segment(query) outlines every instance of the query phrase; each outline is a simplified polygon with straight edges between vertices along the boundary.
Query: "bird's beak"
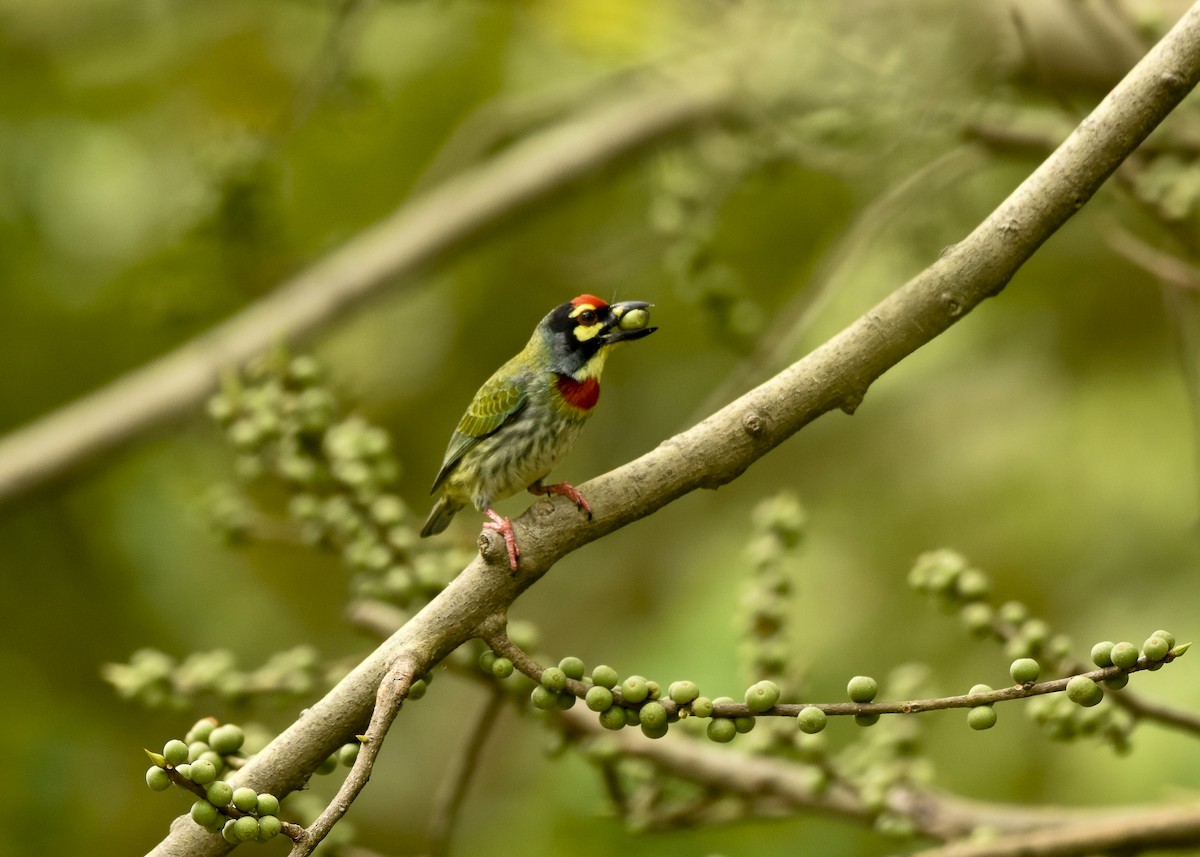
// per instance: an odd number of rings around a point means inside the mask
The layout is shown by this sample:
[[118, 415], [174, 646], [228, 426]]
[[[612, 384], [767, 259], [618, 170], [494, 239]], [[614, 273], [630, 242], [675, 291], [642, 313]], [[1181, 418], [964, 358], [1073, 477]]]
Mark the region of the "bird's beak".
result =
[[601, 341], [606, 345], [643, 338], [655, 332], [658, 328], [648, 326], [650, 317], [649, 312], [652, 304], [639, 301], [626, 301], [610, 305], [611, 317], [606, 323], [600, 335]]

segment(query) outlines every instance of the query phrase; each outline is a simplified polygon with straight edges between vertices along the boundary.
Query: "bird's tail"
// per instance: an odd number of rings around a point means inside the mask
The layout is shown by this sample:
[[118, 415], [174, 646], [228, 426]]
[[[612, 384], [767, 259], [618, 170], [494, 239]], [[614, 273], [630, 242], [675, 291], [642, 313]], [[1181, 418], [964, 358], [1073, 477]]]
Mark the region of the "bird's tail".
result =
[[453, 517], [462, 506], [451, 501], [446, 495], [442, 495], [433, 508], [420, 533], [420, 537], [428, 537], [441, 533], [446, 529]]

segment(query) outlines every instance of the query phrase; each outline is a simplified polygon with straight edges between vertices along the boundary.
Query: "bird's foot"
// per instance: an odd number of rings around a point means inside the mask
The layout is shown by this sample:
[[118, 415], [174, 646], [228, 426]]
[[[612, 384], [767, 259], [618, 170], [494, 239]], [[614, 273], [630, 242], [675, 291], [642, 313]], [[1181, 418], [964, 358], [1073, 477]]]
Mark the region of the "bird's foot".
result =
[[588, 519], [592, 519], [592, 510], [590, 505], [580, 492], [570, 484], [565, 482], [545, 485], [538, 482], [528, 488], [529, 492], [538, 495], [555, 494], [565, 496], [575, 503], [580, 510], [586, 512]]
[[493, 530], [502, 536], [506, 544], [511, 570], [516, 571], [518, 567], [519, 551], [516, 543], [515, 534], [510, 519], [501, 516], [489, 507], [484, 513], [492, 520], [483, 524], [484, 528]]

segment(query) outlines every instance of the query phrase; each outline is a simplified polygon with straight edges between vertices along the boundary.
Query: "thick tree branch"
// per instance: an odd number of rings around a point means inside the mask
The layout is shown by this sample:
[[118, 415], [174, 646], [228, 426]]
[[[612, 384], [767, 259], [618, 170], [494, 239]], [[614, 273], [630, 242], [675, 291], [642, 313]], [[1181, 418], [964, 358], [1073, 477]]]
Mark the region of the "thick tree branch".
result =
[[594, 107], [533, 135], [404, 205], [394, 214], [366, 230], [252, 306], [172, 352], [0, 439], [0, 505], [23, 493], [62, 476], [154, 428], [193, 411], [217, 387], [220, 370], [243, 362], [282, 341], [301, 338], [341, 317], [377, 292], [574, 182], [647, 145], [732, 108], [739, 89], [736, 77], [709, 63], [703, 68], [658, 69], [637, 77]]
[[[321, 761], [367, 723], [379, 683], [391, 664], [404, 657], [418, 672], [429, 668], [506, 608], [566, 553], [651, 513], [692, 490], [722, 486], [820, 414], [837, 407], [853, 412], [872, 382], [906, 356], [941, 333], [987, 297], [999, 292], [1029, 256], [1089, 199], [1117, 166], [1200, 80], [1200, 7], [1198, 3], [1028, 179], [963, 241], [945, 251], [939, 260], [814, 352], [687, 431], [668, 440], [649, 453], [582, 486], [594, 509], [594, 519], [586, 522], [571, 503], [542, 499], [515, 522], [523, 552], [521, 569], [510, 574], [499, 537], [483, 536], [484, 551], [448, 587], [241, 770], [233, 780], [281, 796], [302, 785]], [[152, 854], [217, 855], [230, 847], [184, 817]]]

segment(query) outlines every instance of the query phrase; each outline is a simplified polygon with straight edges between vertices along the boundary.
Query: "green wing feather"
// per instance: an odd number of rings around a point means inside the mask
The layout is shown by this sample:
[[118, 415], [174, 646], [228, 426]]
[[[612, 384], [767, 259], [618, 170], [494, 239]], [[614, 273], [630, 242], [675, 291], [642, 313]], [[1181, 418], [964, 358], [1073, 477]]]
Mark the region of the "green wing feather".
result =
[[477, 393], [456, 428], [449, 445], [442, 466], [434, 483], [431, 493], [435, 493], [466, 453], [482, 440], [494, 433], [518, 414], [526, 406], [528, 385], [524, 377], [507, 373], [504, 367], [487, 381]]

